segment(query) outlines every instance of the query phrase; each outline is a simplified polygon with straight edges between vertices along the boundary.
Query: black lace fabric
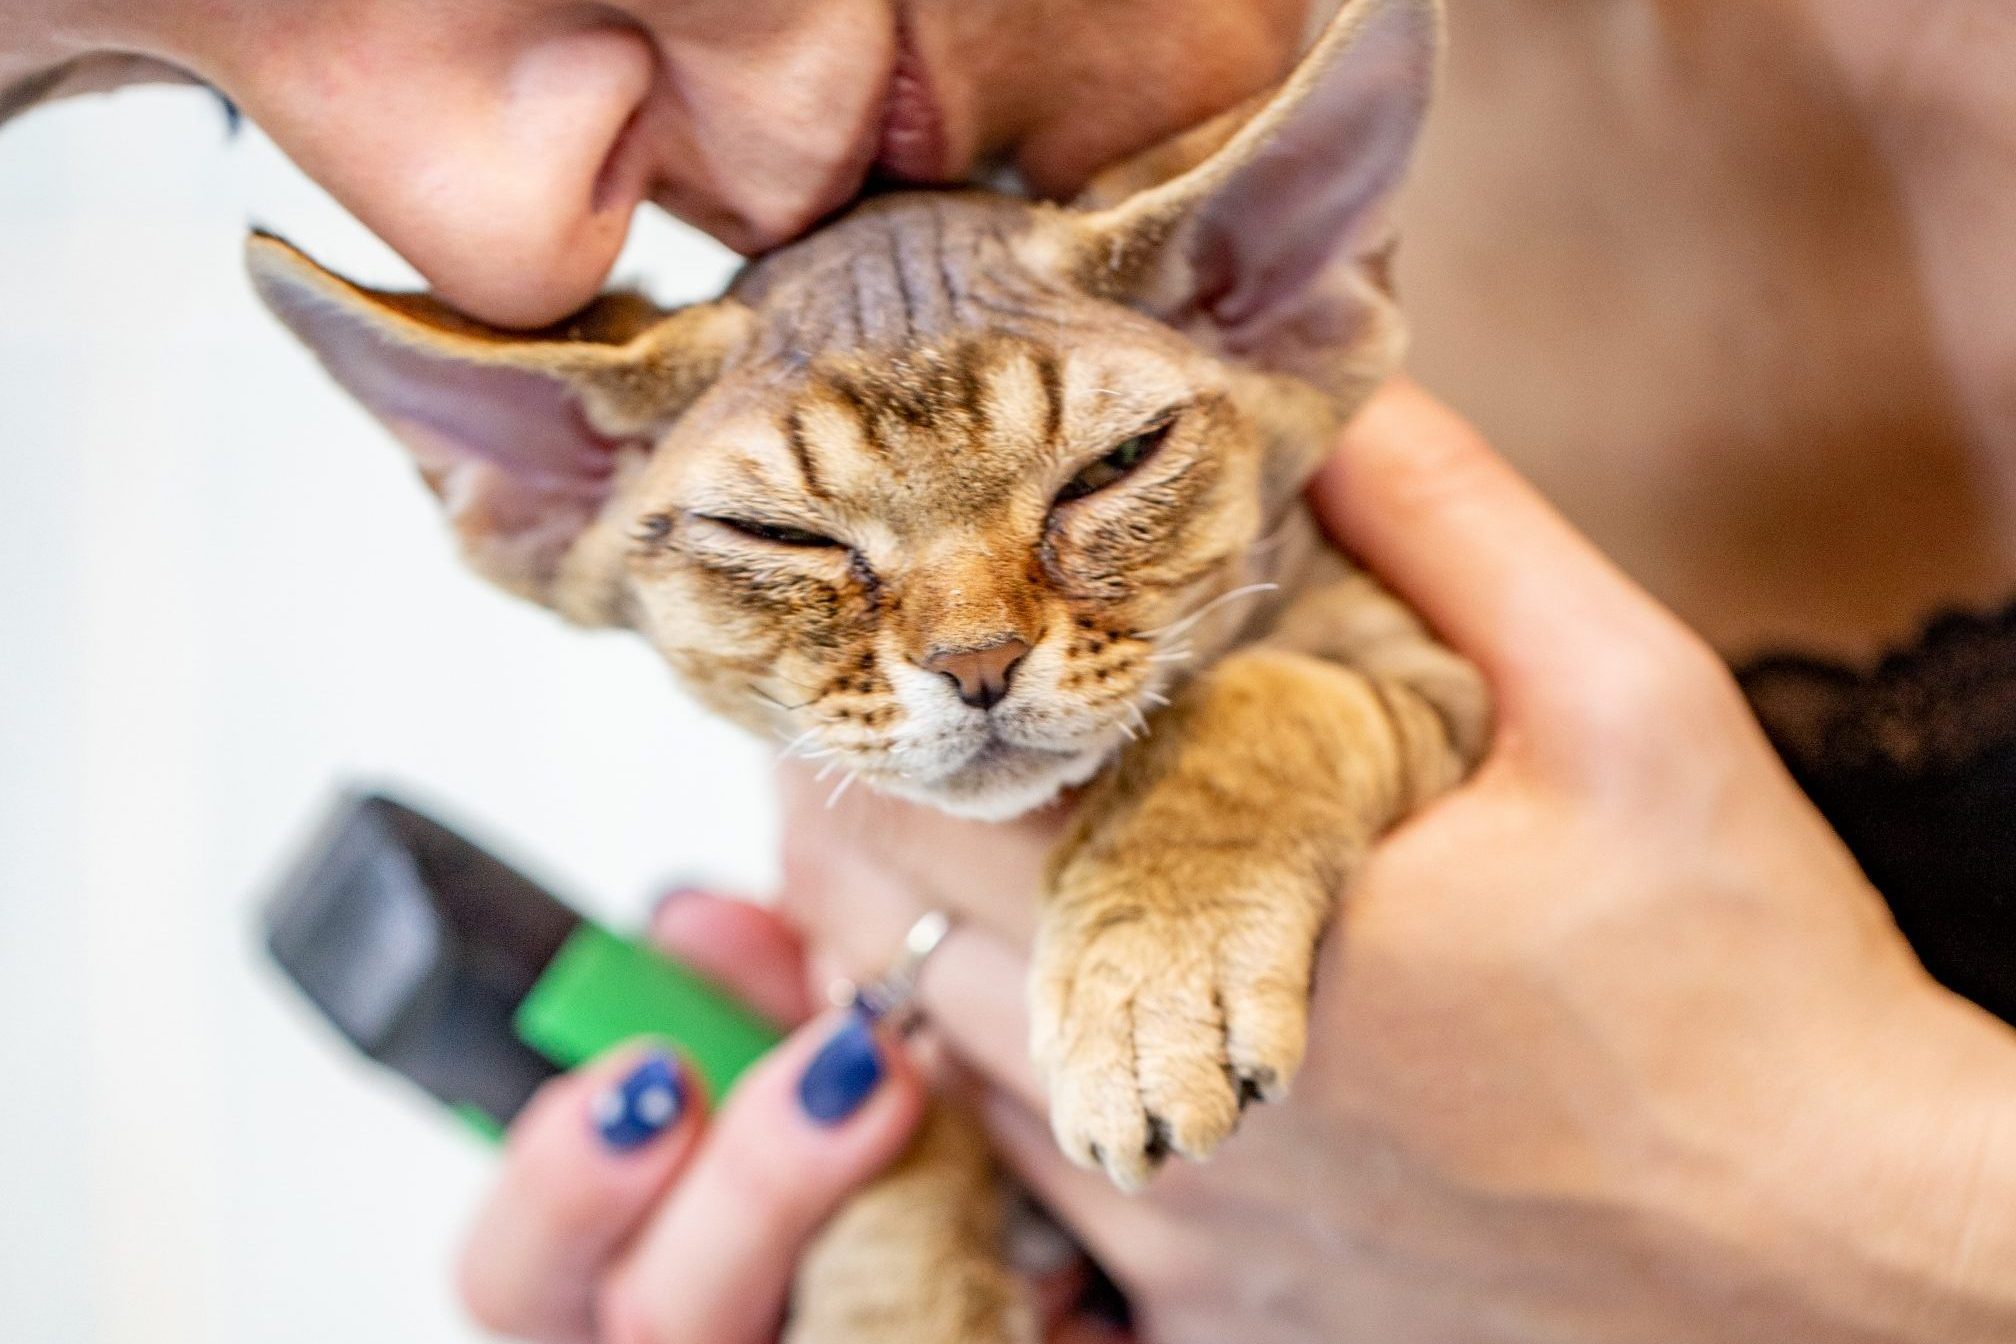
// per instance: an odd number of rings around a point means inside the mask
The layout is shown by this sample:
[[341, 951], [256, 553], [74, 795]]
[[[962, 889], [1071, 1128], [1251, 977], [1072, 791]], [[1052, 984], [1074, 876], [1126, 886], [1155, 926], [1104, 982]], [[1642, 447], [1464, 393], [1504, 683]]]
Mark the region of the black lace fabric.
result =
[[1797, 780], [1851, 848], [1929, 970], [1941, 983], [2016, 1024], [2016, 603], [1994, 614], [1947, 614], [1928, 625], [1919, 641], [1863, 669], [1791, 655], [1762, 659], [1738, 671], [1745, 694]]

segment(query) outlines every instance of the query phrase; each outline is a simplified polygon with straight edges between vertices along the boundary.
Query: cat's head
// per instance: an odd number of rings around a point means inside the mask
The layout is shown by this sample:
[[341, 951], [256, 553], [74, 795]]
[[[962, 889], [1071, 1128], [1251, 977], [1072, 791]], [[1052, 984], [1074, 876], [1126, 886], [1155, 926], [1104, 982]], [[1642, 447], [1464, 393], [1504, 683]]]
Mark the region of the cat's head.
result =
[[630, 294], [605, 297], [568, 324], [537, 334], [489, 331], [420, 296], [368, 292], [329, 274], [275, 238], [254, 238], [249, 261], [261, 296], [414, 454], [479, 572], [580, 622], [634, 626], [712, 708], [885, 790], [974, 816], [1009, 816], [1090, 777], [1178, 677], [1229, 639], [1237, 620], [1185, 628], [1189, 617], [1242, 581], [1252, 544], [1289, 509], [1337, 423], [1398, 361], [1401, 327], [1387, 287], [1388, 207], [1424, 114], [1440, 37], [1436, 0], [1352, 0], [1274, 96], [1109, 174], [1068, 209], [975, 192], [886, 196], [746, 268], [724, 298], [666, 314]]

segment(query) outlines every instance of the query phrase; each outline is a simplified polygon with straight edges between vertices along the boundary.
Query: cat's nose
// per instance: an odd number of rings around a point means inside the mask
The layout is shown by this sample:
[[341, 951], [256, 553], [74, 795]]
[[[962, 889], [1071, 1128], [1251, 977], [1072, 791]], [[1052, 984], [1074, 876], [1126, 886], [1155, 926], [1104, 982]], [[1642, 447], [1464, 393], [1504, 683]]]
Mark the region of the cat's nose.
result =
[[936, 649], [920, 662], [921, 667], [945, 677], [955, 685], [963, 702], [975, 708], [990, 709], [1006, 697], [1014, 670], [1031, 650], [1024, 640], [1010, 636], [983, 646], [958, 649]]

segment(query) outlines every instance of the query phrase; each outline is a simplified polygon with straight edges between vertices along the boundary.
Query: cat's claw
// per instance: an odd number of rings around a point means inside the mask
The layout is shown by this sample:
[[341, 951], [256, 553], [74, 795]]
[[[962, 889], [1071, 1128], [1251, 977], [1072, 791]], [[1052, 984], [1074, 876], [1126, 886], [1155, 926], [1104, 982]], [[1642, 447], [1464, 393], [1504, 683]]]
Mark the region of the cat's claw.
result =
[[1303, 1056], [1308, 980], [1316, 930], [1281, 914], [1284, 906], [1257, 890], [1249, 896], [1175, 914], [1158, 914], [1130, 900], [1128, 916], [1058, 921], [1047, 926], [1036, 950], [1033, 1053], [1050, 1086], [1052, 1127], [1063, 1152], [1081, 1165], [1102, 1170], [1123, 1190], [1141, 1189], [1170, 1153], [1201, 1161], [1234, 1131], [1248, 1102], [1284, 1096]]

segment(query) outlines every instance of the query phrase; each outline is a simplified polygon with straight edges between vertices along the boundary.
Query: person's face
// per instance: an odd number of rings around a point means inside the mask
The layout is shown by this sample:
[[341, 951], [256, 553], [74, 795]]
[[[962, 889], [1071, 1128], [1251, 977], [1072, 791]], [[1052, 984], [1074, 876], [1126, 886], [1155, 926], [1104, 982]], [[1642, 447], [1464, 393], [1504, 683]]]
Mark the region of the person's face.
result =
[[872, 174], [907, 182], [961, 181], [993, 159], [1006, 158], [1038, 193], [1068, 193], [1099, 167], [1235, 103], [1279, 76], [1293, 58], [1308, 0], [621, 0], [613, 5], [536, 0], [321, 0], [317, 3], [228, 0], [179, 8], [162, 40], [170, 55], [225, 91], [309, 173], [421, 271], [448, 302], [498, 325], [539, 326], [579, 308], [605, 280], [638, 204], [653, 201], [746, 254], [764, 250], [804, 231], [855, 195]]

